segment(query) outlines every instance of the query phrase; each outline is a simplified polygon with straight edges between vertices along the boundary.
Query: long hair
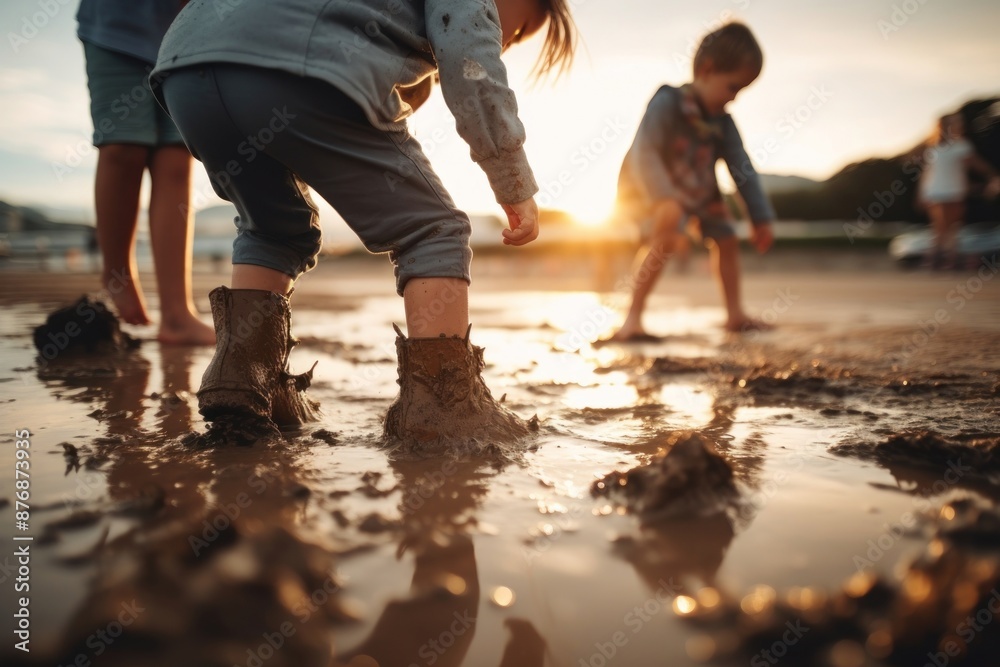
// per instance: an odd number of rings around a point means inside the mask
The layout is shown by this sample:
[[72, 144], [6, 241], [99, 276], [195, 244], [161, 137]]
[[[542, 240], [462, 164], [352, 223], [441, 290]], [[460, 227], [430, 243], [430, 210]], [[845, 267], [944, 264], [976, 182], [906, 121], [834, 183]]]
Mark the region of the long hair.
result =
[[571, 65], [574, 57], [578, 38], [577, 27], [571, 15], [568, 0], [539, 0], [548, 18], [548, 29], [539, 59], [532, 71], [532, 75], [536, 80], [554, 73], [557, 78], [567, 71]]

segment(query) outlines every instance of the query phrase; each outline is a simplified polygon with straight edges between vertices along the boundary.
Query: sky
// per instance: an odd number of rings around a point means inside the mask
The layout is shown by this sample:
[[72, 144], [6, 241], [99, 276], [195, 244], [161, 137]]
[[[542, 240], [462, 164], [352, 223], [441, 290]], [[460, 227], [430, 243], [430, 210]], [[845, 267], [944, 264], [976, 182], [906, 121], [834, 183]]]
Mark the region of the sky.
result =
[[[758, 171], [825, 179], [853, 161], [901, 153], [927, 136], [936, 117], [973, 98], [1000, 95], [1000, 3], [995, 0], [815, 0], [570, 0], [583, 41], [572, 72], [558, 81], [532, 84], [528, 76], [541, 44], [541, 36], [509, 50], [504, 58], [528, 136], [526, 149], [540, 186], [539, 205], [567, 210], [586, 223], [603, 220], [612, 208], [618, 171], [650, 96], [663, 82], [677, 85], [690, 80], [691, 57], [701, 36], [728, 20], [748, 22], [765, 51], [763, 75], [729, 105]], [[82, 47], [75, 36], [77, 0], [3, 0], [0, 10], [3, 39], [0, 48], [0, 199], [17, 204], [90, 210], [97, 151], [90, 145], [91, 125]], [[499, 213], [483, 173], [470, 161], [468, 148], [454, 130], [454, 122], [438, 91], [409, 123], [458, 205], [473, 213]], [[197, 168], [193, 201], [197, 209], [219, 204], [202, 169]]]

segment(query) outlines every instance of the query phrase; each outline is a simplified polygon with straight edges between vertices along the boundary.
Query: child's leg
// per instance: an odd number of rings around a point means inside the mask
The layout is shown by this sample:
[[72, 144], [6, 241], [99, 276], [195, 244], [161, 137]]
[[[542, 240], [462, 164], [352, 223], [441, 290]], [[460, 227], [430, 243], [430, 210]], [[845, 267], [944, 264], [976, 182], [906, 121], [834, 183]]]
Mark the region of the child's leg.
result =
[[752, 329], [755, 330], [771, 328], [766, 324], [748, 316], [743, 309], [741, 298], [739, 241], [736, 236], [726, 236], [708, 240], [713, 271], [719, 283], [727, 312], [726, 331], [740, 332]]
[[191, 155], [183, 145], [168, 145], [154, 150], [149, 166], [152, 182], [149, 211], [150, 233], [160, 301], [161, 320], [158, 338], [162, 343], [212, 345], [215, 341], [214, 330], [198, 318], [191, 294], [191, 263], [193, 224], [189, 210], [191, 177]]
[[960, 202], [952, 202], [942, 205], [942, 219], [941, 246], [945, 259], [946, 265], [956, 265], [958, 261], [957, 237], [964, 214], [964, 205]]
[[287, 295], [291, 289], [294, 281], [290, 275], [267, 267], [250, 264], [233, 264], [231, 283], [233, 289], [250, 289], [271, 291], [278, 294]]
[[139, 280], [135, 256], [135, 242], [141, 183], [149, 152], [147, 147], [130, 144], [107, 144], [99, 147], [99, 151], [95, 183], [95, 201], [98, 241], [103, 259], [102, 284], [108, 291], [122, 319], [129, 324], [148, 324], [149, 320]]
[[684, 213], [680, 205], [674, 200], [665, 200], [657, 204], [653, 209], [653, 229], [648, 242], [637, 254], [631, 278], [632, 295], [631, 304], [625, 321], [611, 340], [628, 340], [646, 333], [642, 324], [642, 319], [648, 297], [652, 291], [674, 247], [682, 217]]
[[408, 336], [412, 338], [431, 338], [441, 336], [465, 336], [469, 326], [468, 303], [469, 285], [463, 278], [412, 278], [407, 282], [403, 294]]
[[928, 213], [930, 218], [933, 237], [933, 244], [929, 255], [926, 260], [926, 265], [930, 268], [934, 269], [939, 268], [944, 255], [948, 224], [947, 223], [944, 204], [931, 204], [928, 208]]

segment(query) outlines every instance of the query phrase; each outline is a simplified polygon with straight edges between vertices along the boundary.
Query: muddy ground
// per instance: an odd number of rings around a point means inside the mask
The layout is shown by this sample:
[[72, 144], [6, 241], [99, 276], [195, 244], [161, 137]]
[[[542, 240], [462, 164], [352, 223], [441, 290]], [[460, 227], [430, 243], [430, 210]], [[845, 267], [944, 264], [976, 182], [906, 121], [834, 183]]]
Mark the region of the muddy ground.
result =
[[[94, 275], [1, 271], [0, 409], [4, 422], [0, 501], [4, 535], [30, 536], [30, 655], [14, 650], [16, 562], [12, 540], [0, 555], [4, 608], [3, 665], [484, 665], [868, 665], [991, 664], [998, 649], [1000, 596], [1000, 280], [989, 262], [977, 273], [919, 274], [897, 272], [875, 255], [779, 255], [768, 264], [751, 258], [745, 285], [750, 312], [776, 323], [775, 332], [729, 336], [702, 255], [687, 275], [665, 276], [652, 303], [649, 325], [664, 341], [632, 346], [589, 344], [612, 327], [626, 303], [619, 265], [477, 258], [472, 305], [473, 341], [486, 348], [487, 382], [521, 416], [539, 415], [540, 431], [514, 460], [396, 460], [379, 447], [380, 421], [396, 390], [392, 323], [404, 319], [385, 264], [358, 259], [329, 260], [300, 282], [293, 299], [293, 331], [303, 340], [291, 358], [297, 371], [318, 360], [312, 394], [322, 403], [322, 419], [268, 446], [191, 450], [183, 436], [203, 428], [193, 395], [212, 350], [159, 347], [151, 329], [125, 327], [144, 342], [139, 349], [86, 360], [36, 356], [31, 331], [54, 308], [97, 288]], [[16, 429], [31, 430], [29, 530], [13, 530]], [[200, 306], [206, 311], [207, 291], [226, 279], [204, 268], [195, 275]]]

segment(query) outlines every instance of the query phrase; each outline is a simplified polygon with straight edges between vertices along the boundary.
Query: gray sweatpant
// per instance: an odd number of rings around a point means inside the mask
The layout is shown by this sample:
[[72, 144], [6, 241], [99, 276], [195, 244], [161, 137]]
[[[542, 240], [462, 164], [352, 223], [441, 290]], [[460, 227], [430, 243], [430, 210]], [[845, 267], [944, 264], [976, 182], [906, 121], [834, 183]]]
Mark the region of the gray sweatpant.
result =
[[374, 128], [357, 105], [337, 89], [324, 81], [264, 68], [220, 63], [172, 71], [161, 86], [166, 105], [192, 155], [204, 163], [216, 193], [236, 206], [238, 233], [233, 245], [233, 263], [259, 265], [296, 277], [315, 266], [322, 242], [317, 209], [306, 190], [307, 183], [341, 215], [371, 253], [390, 253], [399, 295], [412, 277], [453, 277], [470, 281], [470, 221], [465, 213], [457, 209], [414, 138], [405, 131], [390, 133]]

